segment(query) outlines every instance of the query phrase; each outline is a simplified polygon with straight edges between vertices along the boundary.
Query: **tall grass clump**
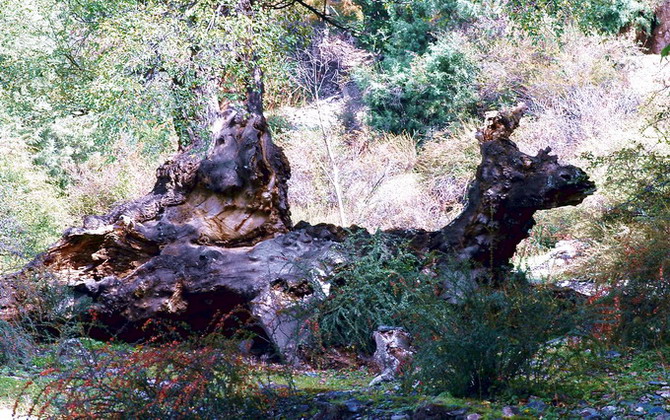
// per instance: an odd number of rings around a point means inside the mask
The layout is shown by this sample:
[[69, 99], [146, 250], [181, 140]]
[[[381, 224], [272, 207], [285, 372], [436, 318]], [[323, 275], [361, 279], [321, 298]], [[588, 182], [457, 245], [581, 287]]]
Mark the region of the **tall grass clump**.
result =
[[373, 332], [381, 325], [404, 325], [407, 316], [426, 299], [437, 293], [436, 280], [422, 270], [426, 262], [408, 251], [396, 240], [385, 238], [379, 234], [368, 237], [361, 235], [349, 241], [344, 247], [354, 250], [354, 258], [335, 273], [331, 280], [330, 293], [323, 301], [317, 304], [318, 337], [323, 345], [345, 347], [370, 354], [374, 351]]
[[35, 343], [33, 338], [22, 329], [4, 320], [0, 320], [0, 366], [7, 366], [14, 367], [25, 364], [31, 357], [34, 353], [35, 349]]
[[458, 397], [488, 397], [508, 390], [512, 384], [530, 389], [534, 382], [544, 381], [548, 370], [552, 369], [552, 364], [548, 360], [555, 348], [555, 344], [568, 335], [578, 333], [579, 324], [575, 303], [555, 297], [550, 291], [531, 287], [524, 282], [511, 280], [504, 288], [483, 287], [466, 291], [458, 304], [447, 304], [443, 301], [435, 300], [430, 304], [415, 309], [418, 321], [410, 328], [414, 335], [417, 351], [414, 362], [415, 370], [409, 379], [428, 393], [437, 394], [445, 392]]

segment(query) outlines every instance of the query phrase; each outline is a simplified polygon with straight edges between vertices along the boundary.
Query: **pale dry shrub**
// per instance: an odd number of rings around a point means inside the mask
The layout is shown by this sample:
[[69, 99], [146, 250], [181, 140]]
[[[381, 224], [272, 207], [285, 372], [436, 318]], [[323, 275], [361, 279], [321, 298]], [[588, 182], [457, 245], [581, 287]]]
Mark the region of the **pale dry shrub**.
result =
[[449, 134], [438, 134], [429, 142], [424, 143], [418, 156], [417, 171], [422, 176], [422, 183], [428, 191], [428, 198], [432, 204], [431, 223], [426, 228], [431, 229], [438, 229], [447, 224], [459, 214], [466, 202], [469, 182], [474, 178], [476, 168], [481, 159], [478, 143], [474, 136], [479, 122], [475, 121], [463, 122], [458, 129]]
[[420, 176], [415, 170], [417, 159], [417, 149], [416, 142], [412, 137], [405, 134], [397, 135], [388, 134], [374, 139], [359, 138], [355, 140], [360, 143], [358, 157], [360, 164], [350, 166], [348, 173], [348, 190], [351, 195], [351, 209], [355, 215], [356, 223], [371, 229], [407, 228], [416, 227], [427, 228], [431, 222], [432, 201]]
[[[313, 223], [339, 223], [337, 199], [333, 182], [333, 168], [327, 153], [324, 135], [333, 149], [334, 162], [338, 169], [347, 222], [365, 227], [371, 230], [397, 228], [422, 228], [431, 229], [448, 221], [443, 215], [444, 205], [435, 199], [446, 189], [436, 185], [426, 174], [428, 162], [424, 162], [421, 169], [417, 167], [421, 149], [414, 138], [406, 134], [394, 135], [375, 135], [366, 130], [348, 133], [343, 128], [336, 115], [341, 108], [341, 102], [330, 100], [314, 104], [300, 113], [288, 113], [287, 118], [295, 122], [295, 127], [276, 137], [276, 141], [283, 146], [291, 165], [292, 175], [289, 185], [289, 196], [294, 221], [303, 220]], [[453, 155], [453, 150], [446, 148], [443, 152], [435, 151], [432, 155]], [[321, 123], [315, 122], [318, 118], [307, 121], [306, 116], [319, 114]], [[317, 113], [314, 107], [322, 107]]]
[[640, 131], [638, 108], [646, 98], [632, 82], [641, 54], [631, 38], [610, 38], [594, 35], [586, 35], [569, 26], [560, 37], [545, 37], [542, 42], [534, 41], [522, 35], [498, 39], [483, 54], [491, 54], [482, 57], [483, 77], [481, 81], [483, 93], [500, 92], [503, 98], [524, 100], [529, 106], [529, 114], [514, 137], [522, 150], [528, 153], [534, 153], [541, 148], [550, 147], [562, 158], [573, 159], [581, 153], [605, 146], [620, 147], [630, 141]]
[[[608, 38], [596, 35], [586, 35], [569, 26], [561, 36], [546, 37], [540, 42], [534, 42], [520, 35], [509, 38], [499, 38], [485, 51], [491, 54], [482, 58], [483, 91], [496, 91], [506, 93], [502, 99], [522, 99], [529, 105], [529, 112], [512, 138], [525, 153], [534, 154], [540, 149], [550, 147], [560, 160], [585, 168], [599, 187], [608, 176], [608, 170], [584, 158], [585, 155], [604, 156], [621, 149], [635, 141], [654, 143], [659, 139], [657, 133], [642, 134], [645, 124], [654, 111], [647, 102], [661, 78], [655, 69], [660, 64], [641, 54], [631, 37]], [[530, 256], [548, 252], [546, 246], [562, 239], [579, 238], [588, 242], [589, 224], [598, 219], [599, 212], [611, 205], [613, 197], [601, 188], [596, 194], [583, 202], [577, 209], [563, 208], [536, 214], [538, 223], [531, 233], [531, 237], [518, 247]]]
[[[529, 106], [529, 112], [512, 138], [524, 152], [534, 155], [539, 149], [550, 147], [560, 160], [584, 167], [598, 184], [607, 176], [606, 168], [591, 166], [582, 154], [602, 155], [621, 149], [634, 140], [641, 140], [641, 131], [648, 119], [665, 108], [648, 105], [653, 86], [660, 86], [663, 77], [651, 67], [660, 66], [639, 53], [633, 41], [627, 37], [613, 38], [583, 34], [569, 26], [560, 37], [548, 33], [540, 40], [521, 35], [493, 36], [486, 42], [470, 38], [463, 46], [476, 56], [480, 65], [479, 90], [484, 109], [500, 107], [523, 99]], [[348, 222], [371, 228], [413, 228], [436, 229], [445, 225], [459, 213], [465, 203], [468, 185], [480, 160], [479, 148], [472, 134], [481, 122], [477, 119], [461, 122], [446, 133], [432, 133], [431, 138], [418, 145], [416, 140], [404, 135], [375, 136], [365, 127], [355, 133], [344, 133], [339, 117], [342, 111], [342, 101], [336, 98], [284, 113], [294, 127], [280, 137], [292, 166], [290, 196], [294, 220], [338, 223], [338, 210], [327, 156], [322, 138], [324, 132], [334, 147]], [[583, 202], [588, 214], [561, 209], [539, 215], [539, 229], [556, 232], [556, 239], [568, 239], [585, 229], [574, 218], [587, 217], [607, 206], [609, 199], [599, 193]], [[654, 143], [660, 134], [649, 129], [645, 141]]]
[[156, 162], [147, 162], [136, 150], [121, 148], [113, 154], [117, 158], [112, 162], [108, 162], [104, 156], [96, 155], [85, 162], [80, 164], [73, 164], [66, 167], [69, 176], [74, 182], [66, 189], [69, 201], [68, 210], [73, 217], [80, 219], [87, 215], [104, 214], [116, 204], [122, 201], [138, 197], [150, 191], [155, 181], [155, 174]]

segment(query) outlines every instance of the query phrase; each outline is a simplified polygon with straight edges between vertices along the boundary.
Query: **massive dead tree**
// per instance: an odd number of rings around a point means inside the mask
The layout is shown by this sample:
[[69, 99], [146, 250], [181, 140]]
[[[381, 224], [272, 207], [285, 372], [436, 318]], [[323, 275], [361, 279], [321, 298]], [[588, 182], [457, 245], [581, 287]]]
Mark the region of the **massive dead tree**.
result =
[[[92, 308], [105, 329], [93, 329], [93, 335], [113, 334], [130, 341], [147, 335], [146, 321], [161, 319], [184, 321], [199, 331], [234, 311], [237, 316], [225, 318], [232, 324], [249, 322], [287, 357], [294, 357], [300, 320], [284, 309], [315, 293], [313, 281], [327, 282], [329, 272], [348, 257], [337, 247], [352, 231], [326, 224], [312, 226], [303, 222], [292, 226], [287, 198], [288, 163], [280, 148], [273, 144], [262, 112], [260, 95], [250, 95], [245, 109], [227, 109], [216, 122], [212, 148], [207, 157], [199, 161], [185, 150], [158, 168], [158, 179], [151, 194], [120, 206], [105, 215], [87, 217], [82, 227], [67, 230], [61, 240], [18, 274], [4, 281], [19, 282], [32, 270], [48, 270], [92, 302]], [[434, 252], [440, 259], [465, 261], [486, 274], [505, 270], [515, 248], [534, 224], [533, 214], [539, 210], [580, 203], [595, 187], [582, 170], [573, 166], [559, 164], [548, 148], [533, 156], [525, 155], [509, 138], [521, 119], [523, 105], [511, 110], [490, 114], [477, 136], [481, 146], [482, 161], [470, 186], [467, 205], [459, 217], [439, 231], [393, 231], [386, 234], [407, 239], [416, 253]], [[5, 313], [10, 315], [12, 306], [20, 303], [6, 300]]]

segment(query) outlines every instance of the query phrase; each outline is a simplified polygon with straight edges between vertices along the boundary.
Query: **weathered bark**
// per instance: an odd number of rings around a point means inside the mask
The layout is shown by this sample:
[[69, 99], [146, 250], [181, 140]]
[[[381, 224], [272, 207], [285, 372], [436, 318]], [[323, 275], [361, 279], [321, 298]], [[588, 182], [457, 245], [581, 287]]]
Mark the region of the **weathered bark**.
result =
[[373, 334], [376, 346], [376, 350], [373, 356], [373, 360], [380, 372], [369, 384], [371, 386], [377, 385], [383, 382], [395, 381], [402, 373], [402, 369], [407, 367], [411, 363], [414, 352], [411, 345], [412, 341], [412, 336], [403, 327], [379, 326]]
[[484, 125], [476, 135], [480, 143], [482, 161], [478, 167], [474, 181], [470, 184], [467, 207], [455, 220], [439, 231], [417, 235], [412, 239], [416, 247], [428, 251], [440, 251], [461, 260], [485, 267], [494, 272], [506, 268], [519, 243], [528, 236], [535, 223], [533, 215], [536, 211], [581, 203], [584, 198], [595, 190], [595, 185], [582, 170], [571, 165], [560, 165], [556, 156], [550, 155], [550, 148], [540, 150], [535, 157], [522, 153], [509, 137], [518, 126], [525, 108], [523, 104], [505, 112], [494, 112], [489, 114]]
[[644, 41], [644, 45], [651, 54], [659, 54], [668, 45], [670, 45], [670, 0], [666, 0], [657, 5], [655, 11], [655, 21], [651, 33]]
[[[129, 340], [139, 339], [150, 331], [143, 327], [148, 320], [167, 319], [186, 321], [193, 329], [202, 330], [233, 311], [238, 315], [225, 321], [233, 328], [248, 320], [288, 358], [296, 358], [296, 336], [301, 320], [285, 308], [316, 295], [314, 288], [321, 283], [327, 291], [327, 274], [347, 257], [335, 246], [351, 232], [332, 225], [311, 226], [303, 222], [292, 228], [287, 200], [288, 163], [280, 149], [272, 143], [260, 106], [261, 97], [250, 97], [249, 111], [227, 110], [208, 158], [198, 162], [185, 152], [159, 168], [157, 185], [148, 196], [119, 207], [102, 217], [88, 217], [82, 228], [69, 229], [60, 241], [24, 270], [48, 269], [72, 286], [80, 295], [90, 297], [100, 321], [108, 330], [92, 330], [97, 335], [114, 334]], [[436, 252], [442, 260], [465, 260], [489, 273], [505, 269], [519, 242], [529, 234], [535, 210], [578, 204], [595, 189], [582, 170], [569, 165], [560, 165], [547, 149], [532, 157], [522, 153], [508, 137], [520, 122], [523, 106], [510, 111], [491, 114], [477, 137], [481, 143], [482, 161], [470, 189], [468, 206], [456, 220], [437, 232], [415, 231], [394, 231], [387, 234], [409, 239], [416, 252]], [[9, 279], [20, 282], [21, 274]]]

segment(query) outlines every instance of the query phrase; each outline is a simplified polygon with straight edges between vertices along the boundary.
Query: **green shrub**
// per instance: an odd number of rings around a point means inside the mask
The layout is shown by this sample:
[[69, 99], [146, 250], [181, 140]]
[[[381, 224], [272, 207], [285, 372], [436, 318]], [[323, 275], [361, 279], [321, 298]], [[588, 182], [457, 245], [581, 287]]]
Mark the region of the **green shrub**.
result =
[[552, 344], [551, 340], [563, 337], [577, 327], [577, 319], [571, 303], [553, 297], [550, 292], [532, 288], [522, 282], [515, 283], [511, 281], [504, 289], [482, 288], [465, 292], [462, 301], [454, 306], [438, 300], [418, 309], [418, 322], [409, 327], [414, 335], [417, 351], [414, 362], [416, 370], [410, 382], [418, 380], [422, 389], [429, 393], [436, 394], [447, 392], [454, 396], [473, 396], [484, 397], [503, 391], [514, 381], [518, 381], [520, 377], [531, 380], [542, 376], [540, 370], [544, 368], [541, 355], [549, 351]]
[[472, 20], [477, 16], [478, 10], [474, 2], [449, 0], [421, 0], [409, 2], [366, 0], [353, 0], [361, 9], [363, 17], [363, 26], [359, 39], [362, 44], [373, 51], [383, 53], [385, 61], [396, 63], [407, 63], [413, 54], [424, 54], [431, 44], [436, 40], [435, 33], [451, 29], [460, 24]]
[[427, 297], [434, 296], [436, 280], [422, 272], [424, 261], [412, 254], [396, 241], [383, 237], [380, 233], [369, 237], [355, 237], [344, 245], [345, 249], [355, 250], [351, 262], [340, 269], [331, 279], [332, 284], [330, 294], [316, 308], [321, 338], [324, 345], [346, 347], [367, 353], [374, 351], [374, 342], [371, 334], [381, 325], [403, 325], [406, 316]]
[[324, 345], [348, 348], [370, 354], [374, 349], [372, 334], [381, 324], [406, 327], [414, 337], [416, 352], [413, 372], [407, 372], [405, 383], [412, 386], [419, 381], [423, 391], [435, 394], [448, 392], [455, 396], [486, 396], [506, 390], [509, 386], [541, 380], [546, 371], [553, 367], [547, 357], [568, 333], [581, 334], [590, 326], [574, 301], [555, 297], [552, 291], [531, 287], [522, 276], [512, 276], [503, 288], [482, 287], [474, 289], [468, 280], [471, 268], [457, 264], [441, 264], [437, 267], [431, 258], [423, 259], [416, 256], [400, 243], [379, 234], [368, 237], [355, 237], [344, 245], [345, 249], [356, 249], [351, 262], [333, 276], [330, 293], [316, 308], [319, 337]]
[[474, 85], [477, 68], [465, 53], [461, 52], [454, 38], [444, 37], [429, 47], [425, 55], [414, 58], [409, 66], [399, 66], [380, 74], [359, 75], [359, 82], [365, 87], [364, 100], [369, 108], [369, 124], [379, 130], [395, 133], [421, 133], [453, 123], [472, 109], [477, 97]]
[[3, 320], [0, 320], [0, 365], [5, 365], [14, 366], [25, 363], [30, 357], [35, 349], [35, 345], [31, 337], [22, 329]]
[[601, 33], [612, 34], [616, 34], [625, 29], [630, 28], [647, 34], [651, 34], [652, 26], [655, 18], [654, 11], [649, 4], [643, 1], [633, 0], [601, 0], [588, 3], [579, 19], [580, 26], [586, 30], [591, 29]]
[[551, 28], [561, 32], [567, 24], [576, 23], [584, 32], [595, 32], [615, 35], [628, 28], [643, 32], [650, 33], [654, 17], [654, 13], [650, 2], [634, 0], [601, 0], [578, 2], [563, 0], [555, 1], [541, 0], [537, 1], [519, 0], [511, 0], [505, 4], [510, 17], [525, 30], [534, 35], [539, 35], [544, 29]]

